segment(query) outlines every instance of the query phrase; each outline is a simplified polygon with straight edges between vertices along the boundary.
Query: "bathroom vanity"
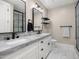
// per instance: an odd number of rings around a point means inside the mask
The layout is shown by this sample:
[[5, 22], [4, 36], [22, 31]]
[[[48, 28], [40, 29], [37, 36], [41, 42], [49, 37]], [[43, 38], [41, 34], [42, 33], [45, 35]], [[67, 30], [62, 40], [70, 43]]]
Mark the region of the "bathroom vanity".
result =
[[0, 59], [46, 59], [46, 58], [51, 51], [51, 40], [52, 38], [50, 34], [46, 33], [41, 33], [43, 34], [37, 34], [29, 36], [25, 36], [14, 40], [5, 41], [1, 41], [0, 44], [1, 42], [0, 49]]
[[[26, 32], [26, 3], [24, 1], [20, 0], [1, 0], [0, 3], [0, 10], [1, 12], [0, 17], [1, 15], [0, 20], [0, 25], [1, 23], [0, 28], [1, 26], [0, 31], [1, 35], [3, 33], [10, 33], [12, 34], [12, 38], [14, 39], [6, 40], [2, 39], [0, 42], [0, 59], [46, 59], [48, 55], [51, 51], [51, 40], [52, 38], [50, 34], [48, 33], [37, 34], [31, 35], [26, 35], [25, 37], [25, 34], [22, 38], [20, 35], [20, 38], [15, 38], [15, 34], [23, 32], [23, 33]], [[35, 22], [33, 24], [34, 28], [35, 26], [34, 30], [37, 31], [39, 30], [42, 31], [42, 23], [41, 25], [42, 19], [41, 21], [42, 13], [41, 15], [40, 12], [35, 11], [35, 14], [36, 12], [38, 16], [36, 16], [35, 17], [34, 19], [32, 20]], [[35, 21], [33, 20], [35, 19], [38, 19], [36, 18], [39, 17], [38, 20], [39, 20], [39, 24], [35, 23], [38, 21]], [[39, 14], [40, 15], [38, 15], [38, 12]], [[39, 29], [36, 29], [37, 28]]]

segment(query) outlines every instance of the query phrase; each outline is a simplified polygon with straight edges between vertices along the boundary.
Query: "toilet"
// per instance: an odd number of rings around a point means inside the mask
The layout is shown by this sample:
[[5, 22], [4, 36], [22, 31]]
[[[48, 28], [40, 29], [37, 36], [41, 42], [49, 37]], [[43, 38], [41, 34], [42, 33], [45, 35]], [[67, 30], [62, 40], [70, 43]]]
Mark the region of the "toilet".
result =
[[51, 41], [52, 44], [52, 48], [56, 48], [56, 46], [57, 40], [53, 39]]

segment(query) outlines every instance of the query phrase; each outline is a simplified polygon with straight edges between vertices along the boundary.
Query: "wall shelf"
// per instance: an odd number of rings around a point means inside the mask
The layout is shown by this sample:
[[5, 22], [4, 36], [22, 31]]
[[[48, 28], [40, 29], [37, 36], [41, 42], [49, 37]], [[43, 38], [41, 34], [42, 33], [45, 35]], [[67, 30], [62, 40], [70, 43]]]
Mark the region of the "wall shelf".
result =
[[71, 25], [69, 26], [59, 26], [62, 27], [73, 27]]
[[41, 18], [44, 20], [51, 20], [49, 18], [45, 17]]
[[51, 24], [49, 23], [43, 22], [42, 24]]

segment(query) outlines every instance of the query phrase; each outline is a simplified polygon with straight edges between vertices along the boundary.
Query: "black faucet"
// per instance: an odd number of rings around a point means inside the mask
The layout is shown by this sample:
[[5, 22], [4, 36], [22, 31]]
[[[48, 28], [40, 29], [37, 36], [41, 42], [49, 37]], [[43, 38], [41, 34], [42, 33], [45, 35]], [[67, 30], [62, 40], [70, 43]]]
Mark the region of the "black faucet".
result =
[[10, 40], [10, 37], [4, 37], [4, 40]]
[[15, 34], [17, 33], [12, 33], [12, 39], [15, 39]]

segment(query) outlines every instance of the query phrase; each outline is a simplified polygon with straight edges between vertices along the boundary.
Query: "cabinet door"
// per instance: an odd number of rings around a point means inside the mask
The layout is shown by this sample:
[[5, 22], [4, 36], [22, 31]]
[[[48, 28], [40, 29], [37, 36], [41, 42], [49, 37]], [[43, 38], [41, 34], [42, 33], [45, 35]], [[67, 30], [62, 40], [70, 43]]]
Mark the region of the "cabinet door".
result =
[[33, 44], [24, 48], [13, 53], [3, 58], [4, 59], [38, 59], [38, 43], [34, 43], [36, 44]]
[[30, 49], [25, 53], [24, 54], [20, 59], [38, 59], [37, 55], [38, 55], [37, 51], [38, 47], [36, 46], [35, 46]]
[[10, 4], [6, 2], [0, 0], [0, 33], [8, 32], [12, 32], [13, 30], [13, 6]]
[[13, 58], [14, 59], [37, 59], [37, 55], [36, 50], [37, 50], [37, 46], [32, 46], [31, 48], [26, 51], [25, 49], [24, 51], [19, 54], [21, 55], [17, 54], [19, 55]]

